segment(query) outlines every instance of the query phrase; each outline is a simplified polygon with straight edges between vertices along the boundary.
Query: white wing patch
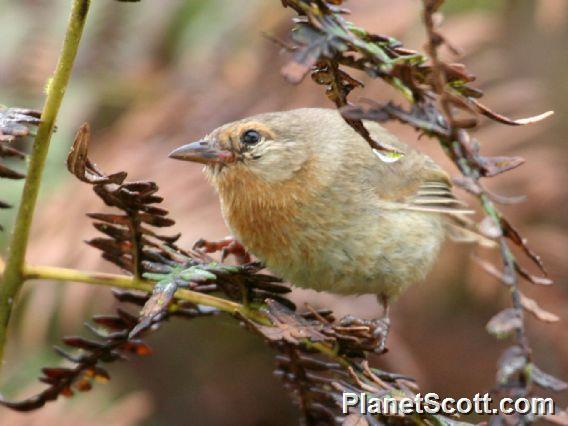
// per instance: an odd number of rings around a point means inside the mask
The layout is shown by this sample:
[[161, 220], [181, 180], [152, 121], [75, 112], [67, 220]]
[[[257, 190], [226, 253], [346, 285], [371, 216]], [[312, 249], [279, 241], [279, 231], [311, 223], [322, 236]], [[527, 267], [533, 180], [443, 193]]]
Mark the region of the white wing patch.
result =
[[434, 212], [457, 216], [467, 214], [474, 214], [473, 210], [466, 208], [468, 206], [465, 203], [455, 198], [448, 183], [437, 181], [425, 181], [419, 188], [416, 194], [406, 200], [403, 204], [403, 208], [409, 210], [417, 211]]
[[382, 152], [378, 150], [373, 148], [373, 153], [382, 161], [386, 163], [393, 163], [400, 160], [404, 155], [403, 153], [395, 152]]

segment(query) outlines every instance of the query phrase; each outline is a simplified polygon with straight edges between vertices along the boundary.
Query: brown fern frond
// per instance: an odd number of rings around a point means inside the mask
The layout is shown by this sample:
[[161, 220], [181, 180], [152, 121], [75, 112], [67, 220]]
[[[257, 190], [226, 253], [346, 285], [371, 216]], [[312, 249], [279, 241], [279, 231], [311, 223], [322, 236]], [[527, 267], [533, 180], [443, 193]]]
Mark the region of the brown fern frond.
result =
[[[32, 133], [30, 127], [39, 125], [41, 118], [41, 112], [35, 110], [19, 108], [6, 108], [0, 104], [0, 158], [3, 159], [13, 158], [22, 160], [26, 157], [25, 153], [15, 146], [16, 140], [28, 136]], [[15, 179], [21, 179], [25, 178], [25, 174], [15, 170], [10, 166], [0, 162], [0, 178]], [[4, 209], [12, 207], [7, 203], [0, 199], [0, 209]], [[0, 224], [0, 230], [4, 229]]]

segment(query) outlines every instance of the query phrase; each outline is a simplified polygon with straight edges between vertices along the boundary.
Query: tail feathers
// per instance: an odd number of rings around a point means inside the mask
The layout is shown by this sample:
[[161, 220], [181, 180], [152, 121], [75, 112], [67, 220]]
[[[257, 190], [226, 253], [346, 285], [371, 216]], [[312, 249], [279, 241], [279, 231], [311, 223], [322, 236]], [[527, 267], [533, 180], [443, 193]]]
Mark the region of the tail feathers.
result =
[[457, 224], [453, 223], [448, 223], [446, 226], [448, 235], [453, 241], [467, 243], [474, 243], [487, 248], [493, 248], [497, 247], [497, 243], [490, 239], [471, 229], [471, 223], [466, 224], [462, 223]]

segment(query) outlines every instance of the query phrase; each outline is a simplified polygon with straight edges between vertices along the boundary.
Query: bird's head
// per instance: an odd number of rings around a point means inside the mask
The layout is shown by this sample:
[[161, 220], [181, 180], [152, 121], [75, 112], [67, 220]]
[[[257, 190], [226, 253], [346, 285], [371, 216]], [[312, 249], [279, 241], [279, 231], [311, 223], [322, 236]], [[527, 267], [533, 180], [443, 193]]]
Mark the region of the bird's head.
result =
[[[266, 182], [279, 182], [288, 180], [308, 162], [317, 148], [317, 141], [325, 131], [325, 122], [330, 113], [317, 114], [317, 111], [326, 111], [328, 110], [305, 109], [264, 114], [237, 121], [221, 126], [199, 141], [183, 145], [170, 153], [171, 158], [205, 164], [207, 173], [215, 180], [220, 180], [227, 176], [237, 176], [240, 172], [255, 176]], [[332, 112], [334, 116], [339, 114]]]

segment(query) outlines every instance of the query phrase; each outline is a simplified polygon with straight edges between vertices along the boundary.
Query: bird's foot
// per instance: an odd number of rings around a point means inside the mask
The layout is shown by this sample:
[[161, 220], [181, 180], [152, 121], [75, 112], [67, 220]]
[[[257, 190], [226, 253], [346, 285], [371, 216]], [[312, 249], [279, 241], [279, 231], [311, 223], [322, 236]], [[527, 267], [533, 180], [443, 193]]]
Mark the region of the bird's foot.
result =
[[387, 351], [386, 342], [390, 329], [390, 319], [386, 317], [368, 320], [357, 318], [351, 315], [349, 315], [340, 319], [340, 325], [343, 327], [359, 326], [358, 327], [364, 326], [368, 327], [372, 335], [376, 340], [377, 343], [373, 351], [379, 354], [385, 353]]
[[234, 256], [238, 264], [242, 265], [251, 262], [251, 257], [242, 244], [233, 237], [230, 236], [220, 241], [208, 241], [204, 239], [200, 239], [193, 244], [193, 249], [205, 253], [212, 253], [221, 252], [221, 260], [223, 261], [230, 255]]

